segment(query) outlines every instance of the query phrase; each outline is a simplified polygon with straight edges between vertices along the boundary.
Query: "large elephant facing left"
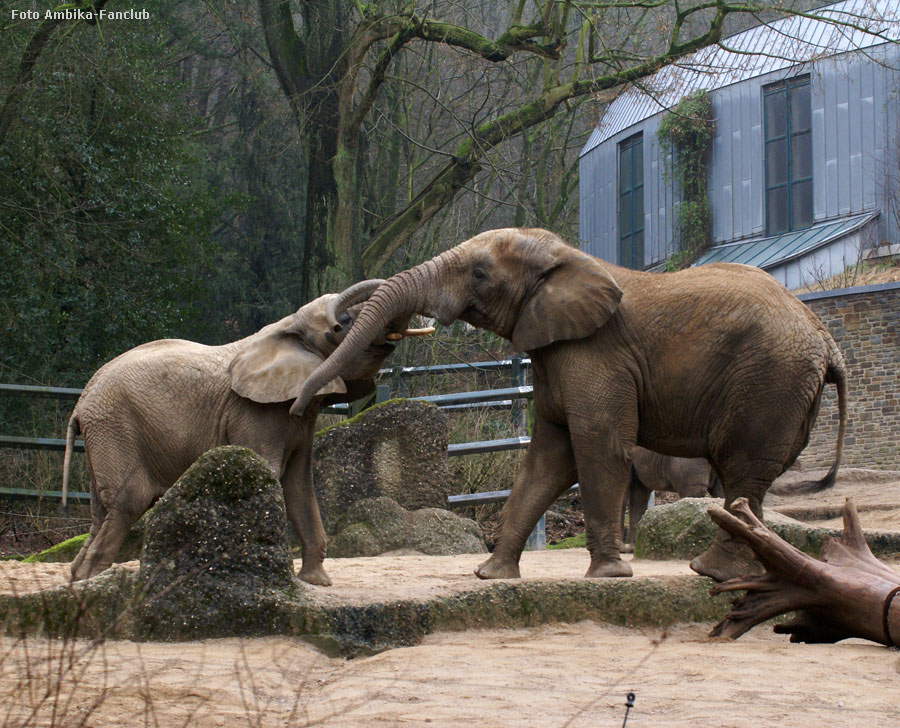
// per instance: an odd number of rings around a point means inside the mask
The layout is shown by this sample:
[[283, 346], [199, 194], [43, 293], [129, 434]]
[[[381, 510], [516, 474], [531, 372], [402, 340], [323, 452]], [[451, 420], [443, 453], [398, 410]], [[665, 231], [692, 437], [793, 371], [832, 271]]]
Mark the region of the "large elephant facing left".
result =
[[67, 488], [72, 445], [79, 431], [83, 436], [90, 481], [92, 520], [89, 536], [72, 565], [72, 580], [86, 579], [111, 565], [128, 530], [203, 452], [218, 445], [243, 445], [264, 457], [283, 487], [287, 515], [302, 541], [302, 566], [298, 577], [311, 584], [331, 584], [323, 565], [326, 541], [312, 482], [311, 453], [317, 413], [322, 404], [354, 400], [374, 390], [373, 379], [396, 339], [404, 332], [408, 317], [389, 323], [379, 337], [356, 355], [345, 376], [317, 390], [311, 404], [292, 416], [290, 407], [308, 375], [336, 348], [356, 318], [360, 304], [382, 281], [366, 281], [337, 294], [322, 296], [247, 338], [218, 347], [174, 339], [154, 341], [129, 350], [101, 367], [86, 385], [69, 422], [63, 482], [64, 499]]

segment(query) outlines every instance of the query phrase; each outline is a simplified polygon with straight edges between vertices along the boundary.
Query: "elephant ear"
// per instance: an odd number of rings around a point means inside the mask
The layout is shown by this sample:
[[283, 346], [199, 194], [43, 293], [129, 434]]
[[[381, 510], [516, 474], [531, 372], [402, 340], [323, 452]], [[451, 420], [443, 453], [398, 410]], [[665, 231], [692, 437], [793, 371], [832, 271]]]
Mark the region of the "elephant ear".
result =
[[[306, 348], [296, 334], [277, 329], [268, 333], [262, 333], [248, 342], [231, 361], [229, 369], [232, 390], [241, 396], [257, 402], [265, 403], [286, 401], [297, 397], [306, 379], [325, 360], [320, 355]], [[347, 392], [343, 379], [336, 378], [321, 388], [315, 395], [339, 395]]]
[[566, 248], [544, 274], [537, 287], [521, 309], [511, 337], [513, 346], [520, 351], [529, 351], [543, 347], [557, 341], [588, 337], [605, 324], [617, 308], [623, 293], [609, 272], [592, 257], [571, 248]]

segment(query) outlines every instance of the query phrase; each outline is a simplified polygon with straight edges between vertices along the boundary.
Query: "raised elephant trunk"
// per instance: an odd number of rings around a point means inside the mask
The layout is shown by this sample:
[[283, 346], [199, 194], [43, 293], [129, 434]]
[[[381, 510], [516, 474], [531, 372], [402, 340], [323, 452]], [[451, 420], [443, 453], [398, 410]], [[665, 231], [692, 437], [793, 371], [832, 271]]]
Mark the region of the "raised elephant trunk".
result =
[[335, 297], [331, 299], [326, 307], [325, 313], [326, 321], [333, 332], [341, 331], [344, 325], [336, 319], [340, 314], [356, 304], [367, 300], [382, 283], [386, 282], [382, 279], [370, 279], [361, 281], [347, 288]]
[[[341, 376], [345, 367], [360, 352], [381, 336], [392, 320], [418, 313], [431, 316], [440, 296], [438, 278], [442, 259], [454, 251], [449, 251], [443, 255], [397, 274], [384, 282], [373, 293], [339, 346], [306, 380], [291, 409], [291, 414], [298, 415], [304, 411], [316, 392], [336, 377]], [[445, 322], [453, 321], [456, 317], [455, 311], [448, 319], [446, 315], [439, 315], [439, 319]]]

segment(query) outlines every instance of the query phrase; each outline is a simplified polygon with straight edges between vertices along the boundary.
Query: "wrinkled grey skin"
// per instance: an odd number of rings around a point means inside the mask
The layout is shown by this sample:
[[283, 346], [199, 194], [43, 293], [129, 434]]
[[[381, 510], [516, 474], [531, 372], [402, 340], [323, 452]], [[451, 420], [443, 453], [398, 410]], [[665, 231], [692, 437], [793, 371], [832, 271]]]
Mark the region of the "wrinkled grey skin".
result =
[[628, 528], [623, 530], [624, 552], [631, 552], [635, 543], [636, 528], [647, 509], [650, 497], [654, 491], [673, 492], [684, 498], [711, 495], [722, 497], [724, 493], [716, 475], [705, 458], [682, 458], [663, 455], [637, 446], [631, 450], [632, 465], [628, 496], [629, 524]]
[[[621, 509], [629, 478], [631, 448], [637, 444], [668, 455], [707, 458], [722, 479], [727, 505], [744, 495], [758, 514], [766, 490], [806, 446], [825, 383], [837, 384], [840, 422], [835, 463], [827, 477], [812, 487], [830, 486], [837, 472], [846, 420], [846, 384], [843, 358], [826, 328], [794, 295], [761, 270], [735, 264], [715, 264], [673, 273], [653, 274], [620, 268], [576, 250], [548, 231], [529, 229], [503, 229], [482, 233], [433, 259], [389, 279], [372, 295], [341, 347], [307, 380], [295, 406], [300, 407], [319, 387], [341, 373], [348, 359], [398, 313], [420, 312], [446, 324], [458, 319], [499, 334], [532, 356], [535, 414], [532, 440], [503, 511], [501, 532], [492, 556], [475, 571], [482, 579], [519, 577], [519, 557], [533, 525], [562, 492], [578, 479], [584, 506], [591, 577], [631, 575], [631, 567], [620, 558]], [[697, 572], [720, 579], [740, 575], [755, 566], [752, 553], [721, 533], [710, 548], [690, 563]]]
[[385, 342], [384, 331], [403, 329], [389, 324], [351, 357], [343, 376], [315, 390], [313, 398], [293, 416], [289, 410], [305, 379], [340, 343], [358, 313], [359, 306], [341, 312], [342, 325], [328, 326], [324, 307], [337, 294], [328, 294], [242, 340], [221, 346], [208, 346], [184, 340], [159, 340], [133, 348], [101, 367], [89, 381], [75, 407], [69, 427], [63, 492], [68, 486], [68, 463], [75, 434], [82, 433], [90, 477], [92, 520], [89, 537], [72, 564], [72, 580], [85, 579], [110, 566], [128, 530], [201, 454], [218, 445], [243, 445], [262, 455], [282, 485], [288, 517], [300, 538], [303, 552], [299, 578], [311, 584], [331, 584], [322, 564], [327, 544], [312, 483], [311, 454], [317, 414], [321, 404], [354, 400], [374, 390], [374, 376], [393, 346]]

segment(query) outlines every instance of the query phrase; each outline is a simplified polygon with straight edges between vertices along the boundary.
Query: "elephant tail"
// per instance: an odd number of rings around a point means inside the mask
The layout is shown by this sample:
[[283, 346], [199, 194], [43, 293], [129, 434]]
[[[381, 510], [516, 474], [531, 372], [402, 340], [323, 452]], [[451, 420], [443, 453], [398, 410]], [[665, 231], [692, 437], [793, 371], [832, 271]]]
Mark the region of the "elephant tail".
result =
[[80, 429], [77, 412], [74, 412], [68, 421], [63, 467], [61, 498], [60, 509], [63, 513], [68, 513], [67, 498], [70, 477], [71, 458], [74, 448], [75, 438]]
[[828, 473], [822, 481], [820, 490], [834, 485], [841, 460], [847, 420], [847, 384], [845, 367], [843, 359], [836, 345], [832, 342], [836, 355], [832, 359], [826, 372], [825, 382], [835, 384], [837, 389], [839, 422], [835, 459], [834, 463]]
[[832, 341], [832, 355], [830, 359], [824, 380], [825, 384], [835, 384], [837, 391], [839, 421], [835, 457], [833, 464], [823, 479], [815, 481], [806, 481], [772, 488], [770, 492], [781, 495], [792, 495], [814, 493], [830, 488], [835, 483], [841, 460], [847, 420], [847, 385], [844, 361], [836, 345]]

